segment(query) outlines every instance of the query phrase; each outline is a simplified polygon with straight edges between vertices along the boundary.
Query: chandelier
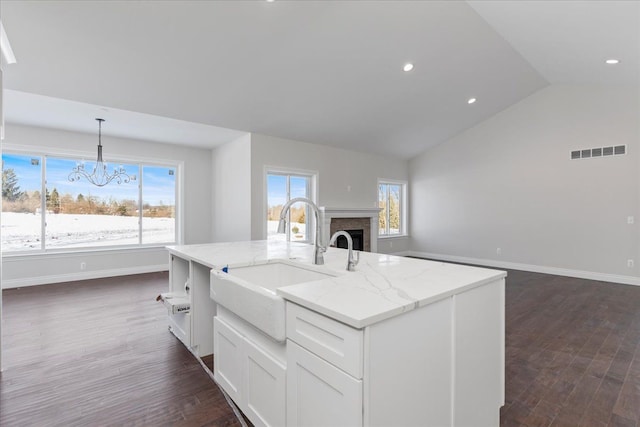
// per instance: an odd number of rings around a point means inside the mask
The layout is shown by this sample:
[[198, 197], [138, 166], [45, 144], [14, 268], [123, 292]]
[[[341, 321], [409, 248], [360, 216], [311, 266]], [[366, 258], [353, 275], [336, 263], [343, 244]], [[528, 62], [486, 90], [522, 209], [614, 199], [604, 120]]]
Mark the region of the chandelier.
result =
[[99, 122], [99, 138], [97, 160], [92, 172], [88, 173], [85, 169], [84, 162], [77, 164], [72, 170], [68, 177], [69, 181], [73, 182], [78, 181], [83, 177], [92, 184], [102, 187], [115, 180], [117, 184], [128, 183], [131, 181], [132, 177], [130, 177], [122, 166], [114, 167], [113, 172], [110, 174], [107, 169], [109, 167], [103, 161], [102, 155], [101, 132], [101, 125], [105, 120], [101, 118], [94, 119]]

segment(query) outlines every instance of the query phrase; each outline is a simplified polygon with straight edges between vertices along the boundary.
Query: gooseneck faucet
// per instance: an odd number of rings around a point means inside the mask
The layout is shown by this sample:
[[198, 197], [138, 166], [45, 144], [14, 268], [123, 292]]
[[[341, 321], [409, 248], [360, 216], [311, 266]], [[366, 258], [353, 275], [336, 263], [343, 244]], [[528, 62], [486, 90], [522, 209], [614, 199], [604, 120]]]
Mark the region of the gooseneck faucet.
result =
[[305, 203], [309, 205], [313, 211], [315, 216], [315, 229], [314, 244], [315, 248], [314, 253], [314, 264], [323, 266], [324, 262], [323, 252], [327, 249], [320, 244], [321, 228], [321, 224], [319, 210], [315, 203], [309, 199], [302, 197], [298, 197], [289, 200], [283, 207], [280, 216], [277, 232], [280, 233], [286, 233], [287, 213], [293, 204], [299, 202]]
[[359, 261], [359, 252], [355, 250], [355, 258], [354, 255], [353, 246], [353, 242], [351, 237], [349, 233], [345, 231], [336, 231], [331, 237], [329, 244], [329, 247], [333, 245], [339, 236], [344, 236], [347, 240], [348, 252], [347, 271], [355, 271], [355, 265], [357, 265]]

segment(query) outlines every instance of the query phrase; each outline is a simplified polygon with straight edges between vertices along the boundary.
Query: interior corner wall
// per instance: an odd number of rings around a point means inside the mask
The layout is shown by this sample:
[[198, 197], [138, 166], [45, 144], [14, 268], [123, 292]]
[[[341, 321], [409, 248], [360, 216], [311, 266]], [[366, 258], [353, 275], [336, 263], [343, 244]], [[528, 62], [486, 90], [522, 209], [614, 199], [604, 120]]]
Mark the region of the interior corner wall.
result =
[[[97, 250], [17, 256], [3, 256], [2, 261], [3, 288], [129, 274], [168, 269], [168, 254], [165, 248], [133, 248], [121, 250]], [[182, 243], [187, 244], [205, 243], [211, 241], [212, 194], [211, 163], [211, 150], [184, 146], [176, 144], [167, 144], [106, 136], [103, 139], [105, 143], [105, 156], [111, 155], [123, 157], [177, 160], [183, 162], [183, 182], [181, 188], [183, 201], [182, 218], [183, 230]], [[58, 150], [68, 150], [75, 153], [85, 152], [88, 158], [95, 156], [95, 135], [6, 123], [4, 144], [27, 147], [54, 147]], [[80, 262], [86, 262], [86, 270], [80, 271]]]
[[[536, 271], [556, 272], [568, 275], [639, 284], [640, 161], [639, 96], [637, 89], [624, 87], [610, 88], [587, 86], [552, 85], [536, 93], [454, 138], [429, 150], [410, 161], [411, 250], [440, 258], [509, 266]], [[587, 159], [570, 160], [570, 150], [627, 144], [627, 155]], [[635, 218], [635, 224], [627, 224], [630, 216]], [[635, 267], [628, 267], [628, 260], [634, 260]]]
[[[353, 208], [370, 208], [378, 206], [377, 182], [379, 178], [399, 180], [408, 180], [408, 161], [369, 153], [360, 152], [257, 134], [251, 134], [251, 185], [252, 189], [251, 208], [251, 236], [253, 240], [266, 239], [266, 213], [264, 203], [264, 195], [266, 190], [265, 177], [265, 167], [271, 167], [314, 171], [318, 173], [318, 206]], [[378, 252], [388, 253], [405, 251], [408, 247], [408, 238], [378, 239]]]
[[212, 222], [214, 242], [244, 241], [251, 240], [251, 134], [247, 134], [234, 141], [220, 146], [213, 150], [212, 155], [213, 183], [213, 211]]

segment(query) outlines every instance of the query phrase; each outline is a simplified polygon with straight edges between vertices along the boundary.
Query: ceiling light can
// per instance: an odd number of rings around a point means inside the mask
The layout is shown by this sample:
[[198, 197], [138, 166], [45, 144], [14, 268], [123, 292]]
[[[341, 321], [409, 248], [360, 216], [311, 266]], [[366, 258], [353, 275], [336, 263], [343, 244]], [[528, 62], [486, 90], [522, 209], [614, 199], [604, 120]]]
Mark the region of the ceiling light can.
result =
[[619, 64], [620, 62], [620, 60], [614, 58], [610, 58], [605, 61], [606, 64], [612, 65]]
[[469, 104], [473, 104], [478, 100], [475, 98], [469, 98], [467, 102]]
[[406, 63], [403, 67], [403, 71], [408, 72], [412, 70], [413, 70], [414, 66], [412, 63]]

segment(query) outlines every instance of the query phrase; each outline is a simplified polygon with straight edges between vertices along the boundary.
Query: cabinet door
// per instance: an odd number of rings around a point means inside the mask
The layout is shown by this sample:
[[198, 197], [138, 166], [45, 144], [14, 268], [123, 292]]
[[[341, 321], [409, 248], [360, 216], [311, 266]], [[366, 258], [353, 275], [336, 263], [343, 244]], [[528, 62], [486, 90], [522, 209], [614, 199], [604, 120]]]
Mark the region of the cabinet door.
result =
[[169, 314], [169, 330], [182, 342], [190, 349], [191, 343], [191, 313], [177, 313], [175, 314]]
[[245, 340], [245, 363], [244, 367], [245, 377], [243, 392], [244, 396], [243, 411], [256, 427], [265, 426], [285, 426], [286, 386], [286, 367], [247, 340]]
[[362, 381], [354, 378], [299, 346], [292, 341], [287, 340], [287, 425], [300, 427], [315, 426], [362, 426]]
[[243, 351], [243, 338], [223, 321], [215, 317], [214, 320], [214, 343], [215, 347], [214, 352], [214, 378], [219, 384], [237, 404], [241, 406], [241, 402], [243, 378], [243, 371], [242, 367], [243, 359], [242, 355]]

